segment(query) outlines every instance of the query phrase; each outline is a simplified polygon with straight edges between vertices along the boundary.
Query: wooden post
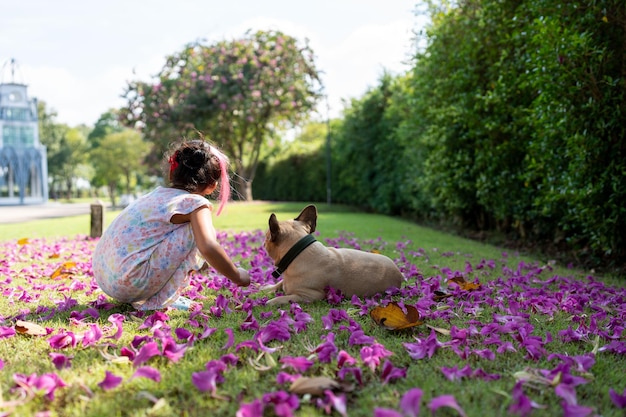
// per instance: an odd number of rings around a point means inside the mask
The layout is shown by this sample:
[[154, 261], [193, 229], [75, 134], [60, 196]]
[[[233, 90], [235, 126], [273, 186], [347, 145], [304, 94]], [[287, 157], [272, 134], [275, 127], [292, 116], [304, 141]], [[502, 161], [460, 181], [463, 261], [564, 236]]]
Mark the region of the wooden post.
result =
[[90, 234], [91, 238], [101, 237], [103, 229], [103, 204], [100, 202], [91, 204], [91, 230]]

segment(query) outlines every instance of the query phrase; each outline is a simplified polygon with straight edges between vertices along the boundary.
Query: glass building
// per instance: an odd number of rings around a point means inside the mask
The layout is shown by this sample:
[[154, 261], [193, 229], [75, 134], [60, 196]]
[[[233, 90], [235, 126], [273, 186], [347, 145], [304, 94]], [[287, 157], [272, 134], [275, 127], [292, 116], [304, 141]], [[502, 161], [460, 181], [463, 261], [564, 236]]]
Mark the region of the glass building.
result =
[[46, 148], [39, 141], [37, 102], [35, 98], [29, 98], [27, 94], [27, 85], [14, 82], [15, 63], [12, 59], [10, 64], [11, 82], [3, 82], [4, 74], [0, 74], [0, 204], [42, 204], [48, 201], [48, 180]]

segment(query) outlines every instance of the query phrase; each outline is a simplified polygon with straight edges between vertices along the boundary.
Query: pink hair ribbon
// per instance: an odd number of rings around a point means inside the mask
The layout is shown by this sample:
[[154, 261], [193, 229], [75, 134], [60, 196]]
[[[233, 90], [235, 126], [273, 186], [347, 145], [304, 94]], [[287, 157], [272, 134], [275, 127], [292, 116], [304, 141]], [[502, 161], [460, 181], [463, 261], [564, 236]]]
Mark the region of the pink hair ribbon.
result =
[[177, 155], [178, 155], [178, 151], [175, 152], [175, 153], [170, 156], [168, 161], [170, 165], [170, 174], [173, 173], [178, 166], [179, 165], [176, 159]]
[[230, 198], [230, 184], [228, 172], [228, 157], [213, 146], [209, 146], [211, 153], [217, 157], [219, 161], [221, 173], [220, 196], [220, 204], [218, 209], [216, 215], [220, 215], [223, 208], [226, 204]]

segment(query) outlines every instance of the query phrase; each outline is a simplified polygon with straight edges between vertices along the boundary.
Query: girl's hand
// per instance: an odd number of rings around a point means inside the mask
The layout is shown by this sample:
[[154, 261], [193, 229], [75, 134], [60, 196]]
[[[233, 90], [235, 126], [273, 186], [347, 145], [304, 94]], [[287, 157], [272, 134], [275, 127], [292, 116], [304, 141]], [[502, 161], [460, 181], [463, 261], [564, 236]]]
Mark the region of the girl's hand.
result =
[[241, 268], [238, 267], [239, 275], [239, 279], [235, 284], [246, 287], [250, 285], [250, 278], [249, 273], [245, 269]]

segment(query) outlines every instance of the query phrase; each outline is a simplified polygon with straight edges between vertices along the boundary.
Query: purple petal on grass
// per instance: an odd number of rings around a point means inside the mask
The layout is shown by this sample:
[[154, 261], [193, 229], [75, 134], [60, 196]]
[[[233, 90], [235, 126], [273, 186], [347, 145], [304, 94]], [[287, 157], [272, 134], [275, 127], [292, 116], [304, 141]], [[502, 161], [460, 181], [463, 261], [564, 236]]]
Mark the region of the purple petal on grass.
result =
[[359, 367], [342, 367], [338, 372], [338, 376], [341, 381], [345, 380], [347, 375], [352, 375], [360, 386], [364, 385], [363, 384], [363, 382], [362, 369]]
[[626, 408], [626, 388], [621, 395], [617, 393], [612, 387], [609, 391], [609, 395], [612, 401], [617, 407], [621, 409]]
[[16, 333], [14, 328], [12, 327], [10, 327], [0, 326], [0, 339], [7, 337], [11, 337], [15, 335]]
[[422, 359], [426, 357], [431, 358], [434, 354], [437, 349], [443, 345], [437, 340], [435, 331], [432, 329], [430, 335], [425, 339], [420, 339], [416, 337], [417, 342], [413, 343], [403, 343], [408, 352], [409, 356], [414, 359], [418, 360]]
[[122, 314], [116, 313], [109, 316], [108, 321], [116, 328], [116, 332], [110, 336], [108, 337], [117, 340], [120, 338], [123, 332], [123, 327], [122, 323], [125, 319], [125, 318]]
[[155, 311], [153, 314], [149, 315], [139, 327], [138, 330], [147, 329], [152, 329], [161, 327], [163, 324], [169, 320], [169, 316], [161, 311]]
[[471, 367], [467, 364], [465, 367], [459, 370], [457, 366], [455, 366], [450, 368], [446, 367], [439, 368], [446, 378], [451, 381], [460, 380], [464, 377], [469, 377], [472, 373]]
[[221, 373], [217, 371], [212, 369], [213, 370], [199, 371], [201, 372], [192, 373], [192, 381], [198, 390], [203, 392], [210, 391], [214, 394], [217, 388], [218, 381], [221, 377]]
[[231, 365], [229, 366], [236, 365], [239, 361], [239, 357], [232, 353], [228, 353], [230, 354], [223, 355], [220, 359], [220, 361], [226, 365]]
[[115, 376], [115, 375], [107, 370], [106, 372], [105, 370], [105, 378], [97, 385], [99, 386], [104, 390], [109, 390], [114, 388], [118, 386], [122, 381], [122, 377]]
[[236, 417], [262, 417], [264, 410], [264, 404], [259, 399], [255, 399], [250, 403], [243, 403], [239, 409], [236, 413]]
[[564, 413], [563, 412], [563, 417], [586, 417], [593, 413], [593, 408], [574, 404], [569, 404], [564, 400], [561, 405], [562, 405]]
[[48, 341], [51, 347], [57, 349], [61, 349], [69, 347], [76, 347], [78, 341], [74, 333], [70, 332], [63, 332], [62, 332], [49, 338]]
[[286, 384], [287, 383], [292, 383], [296, 380], [302, 376], [300, 374], [292, 375], [282, 371], [277, 374], [276, 379], [277, 384], [282, 385]]
[[337, 365], [340, 369], [341, 368], [345, 365], [353, 365], [356, 363], [356, 359], [354, 358], [344, 350], [342, 350], [338, 353], [337, 358]]
[[313, 367], [314, 362], [304, 357], [284, 357], [280, 359], [280, 363], [284, 364], [280, 367], [283, 369], [287, 368], [291, 368], [298, 372], [302, 372], [303, 373], [307, 371], [312, 365]]
[[293, 412], [299, 408], [299, 400], [297, 395], [288, 393], [284, 391], [278, 391], [274, 392], [263, 394], [263, 403], [267, 405], [274, 404], [274, 413], [279, 417], [289, 417], [294, 416]]
[[227, 334], [228, 338], [226, 343], [225, 344], [221, 349], [224, 350], [228, 349], [233, 346], [234, 342], [234, 333], [232, 328], [227, 328], [223, 331]]
[[356, 330], [350, 334], [349, 341], [348, 340], [349, 346], [360, 345], [370, 345], [375, 342], [375, 338], [370, 336], [365, 335], [364, 330]]
[[135, 357], [132, 364], [136, 367], [148, 361], [151, 357], [162, 355], [156, 342], [152, 341], [145, 344], [141, 348]]
[[334, 343], [335, 336], [333, 332], [329, 332], [326, 337], [326, 340], [315, 348], [312, 353], [317, 353], [319, 361], [323, 363], [327, 363], [331, 362], [334, 358], [338, 350]]
[[346, 398], [345, 394], [335, 395], [331, 390], [325, 390], [324, 393], [325, 395], [324, 400], [326, 407], [327, 414], [331, 414], [331, 411], [330, 407], [336, 411], [342, 416], [347, 417], [347, 405]]
[[63, 354], [52, 352], [48, 354], [52, 360], [52, 361], [55, 366], [55, 368], [59, 370], [65, 368], [70, 368], [71, 366], [71, 360], [74, 356], [67, 356]]
[[466, 417], [464, 410], [459, 406], [454, 396], [452, 395], [442, 395], [437, 397], [436, 397], [431, 400], [428, 406], [432, 413], [433, 413], [438, 409], [442, 407], [447, 407], [452, 408], [458, 412], [462, 417]]
[[152, 367], [145, 366], [143, 367], [139, 367], [134, 373], [131, 378], [132, 379], [139, 377], [147, 378], [152, 380], [156, 382], [161, 382], [161, 375], [160, 371]]
[[1, 371], [4, 367], [4, 362], [1, 358], [0, 360], [0, 369]]
[[47, 373], [42, 375], [36, 380], [34, 385], [36, 389], [41, 390], [45, 392], [45, 397], [50, 401], [54, 400], [54, 393], [56, 389], [61, 388], [68, 385], [56, 374], [52, 373]]
[[412, 388], [405, 393], [402, 398], [400, 402], [400, 408], [403, 412], [406, 417], [418, 417], [420, 412], [421, 405], [421, 401], [423, 393], [421, 389], [417, 388]]
[[406, 369], [402, 368], [398, 368], [394, 367], [390, 360], [386, 360], [383, 365], [381, 375], [382, 380], [384, 385], [390, 382], [395, 379], [406, 378]]
[[523, 417], [529, 416], [532, 411], [532, 403], [530, 399], [524, 394], [523, 389], [523, 381], [518, 381], [514, 387], [512, 393], [512, 401], [507, 412]]
[[193, 333], [187, 329], [183, 328], [176, 328], [174, 332], [176, 336], [179, 340], [188, 340], [192, 335], [193, 337]]
[[576, 391], [575, 387], [567, 384], [559, 383], [555, 388], [555, 394], [563, 399], [567, 404], [572, 405], [577, 405]]
[[101, 328], [96, 324], [90, 324], [88, 330], [83, 334], [82, 341], [82, 346], [87, 347], [93, 345], [101, 339], [103, 334]]
[[161, 338], [162, 342], [162, 355], [169, 359], [171, 361], [175, 363], [179, 361], [183, 357], [186, 350], [188, 346], [185, 344], [177, 344], [173, 338], [169, 336], [165, 336]]
[[385, 348], [384, 346], [378, 343], [375, 343], [371, 346], [364, 346], [361, 350], [360, 354], [363, 361], [365, 365], [369, 366], [369, 367], [373, 372], [380, 363], [381, 359], [391, 356], [393, 353]]

